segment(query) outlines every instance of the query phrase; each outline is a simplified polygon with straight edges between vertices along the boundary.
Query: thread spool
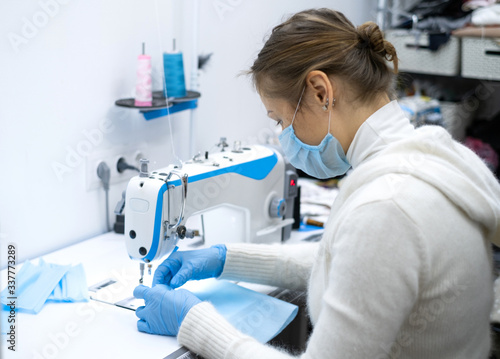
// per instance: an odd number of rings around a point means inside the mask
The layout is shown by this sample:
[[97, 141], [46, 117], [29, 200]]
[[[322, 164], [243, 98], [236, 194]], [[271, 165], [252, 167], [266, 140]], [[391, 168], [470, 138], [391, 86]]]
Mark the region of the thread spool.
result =
[[145, 45], [143, 42], [142, 54], [138, 56], [137, 79], [136, 85], [136, 89], [135, 106], [142, 107], [152, 106], [152, 81], [151, 74], [152, 70], [151, 61], [151, 56], [145, 54]]
[[164, 93], [165, 97], [184, 97], [187, 95], [185, 81], [184, 69], [183, 60], [183, 56], [181, 52], [175, 52], [171, 53], [164, 53], [163, 56], [164, 67], [165, 83]]

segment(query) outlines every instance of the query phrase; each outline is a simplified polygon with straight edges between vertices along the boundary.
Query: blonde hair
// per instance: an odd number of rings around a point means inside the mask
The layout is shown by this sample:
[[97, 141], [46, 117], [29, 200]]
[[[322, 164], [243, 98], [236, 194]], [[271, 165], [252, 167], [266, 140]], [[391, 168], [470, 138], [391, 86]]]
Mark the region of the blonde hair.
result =
[[[380, 93], [391, 94], [398, 63], [394, 46], [383, 38], [382, 32], [374, 22], [367, 22], [356, 28], [341, 12], [324, 8], [307, 10], [297, 13], [281, 24], [275, 27], [248, 73], [252, 76], [254, 84], [258, 92], [268, 97], [283, 98], [296, 103], [305, 83], [307, 74], [314, 70], [320, 70], [329, 76], [336, 75], [346, 82], [354, 92], [356, 100], [368, 101]], [[393, 61], [394, 71], [388, 67], [387, 61]]]

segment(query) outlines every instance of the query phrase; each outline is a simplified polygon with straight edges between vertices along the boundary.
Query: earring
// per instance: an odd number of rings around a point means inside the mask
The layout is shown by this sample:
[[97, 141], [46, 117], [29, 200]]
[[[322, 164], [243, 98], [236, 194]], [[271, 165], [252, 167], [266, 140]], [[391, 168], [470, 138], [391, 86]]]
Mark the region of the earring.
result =
[[327, 97], [325, 105], [322, 107], [323, 111], [327, 111], [328, 110], [329, 100]]
[[336, 99], [334, 98], [332, 98], [332, 109], [335, 105], [335, 103]]

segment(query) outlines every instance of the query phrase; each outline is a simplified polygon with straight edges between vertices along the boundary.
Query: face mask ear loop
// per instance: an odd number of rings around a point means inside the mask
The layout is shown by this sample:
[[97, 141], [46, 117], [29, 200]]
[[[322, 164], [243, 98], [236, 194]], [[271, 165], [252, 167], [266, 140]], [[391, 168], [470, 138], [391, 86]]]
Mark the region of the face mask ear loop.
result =
[[300, 105], [301, 101], [302, 98], [305, 91], [305, 86], [304, 86], [298, 102], [294, 114], [291, 124], [292, 127], [294, 122], [294, 121]]
[[330, 109], [332, 108], [328, 109], [328, 131], [327, 136], [328, 134], [329, 132], [330, 134], [330, 125], [332, 121], [331, 122], [332, 118], [332, 109]]
[[334, 106], [330, 106], [328, 113], [329, 117], [328, 130], [327, 136], [330, 132], [331, 119], [331, 115], [332, 107]]

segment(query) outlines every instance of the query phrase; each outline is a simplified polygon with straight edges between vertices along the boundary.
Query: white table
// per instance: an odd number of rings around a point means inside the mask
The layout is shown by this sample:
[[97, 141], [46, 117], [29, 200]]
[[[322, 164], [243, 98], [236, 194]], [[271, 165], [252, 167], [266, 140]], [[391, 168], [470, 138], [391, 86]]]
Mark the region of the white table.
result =
[[[16, 352], [7, 349], [6, 336], [1, 336], [2, 358], [90, 358], [136, 358], [143, 356], [150, 358], [164, 358], [179, 348], [176, 338], [146, 334], [138, 331], [136, 327], [137, 318], [134, 311], [124, 309], [92, 300], [88, 302], [76, 303], [47, 303], [40, 313], [35, 315], [22, 313], [17, 313], [16, 340]], [[125, 292], [138, 285], [138, 263], [130, 260], [126, 251], [123, 236], [111, 232], [49, 254], [42, 257], [48, 262], [60, 264], [83, 264], [89, 286], [111, 276], [118, 278], [122, 286], [124, 297], [131, 294]], [[2, 283], [7, 277], [6, 269], [0, 273]]]
[[[39, 314], [16, 313], [16, 352], [7, 349], [7, 336], [1, 335], [1, 357], [6, 359], [23, 358], [45, 359], [66, 358], [76, 359], [83, 358], [137, 358], [142, 357], [162, 359], [181, 348], [174, 337], [170, 337], [146, 334], [138, 331], [136, 327], [137, 318], [134, 311], [91, 300], [89, 302], [73, 303], [47, 303]], [[84, 264], [88, 287], [110, 277], [119, 281], [113, 286], [113, 295], [124, 298], [131, 296], [133, 288], [138, 285], [139, 271], [138, 262], [129, 260], [125, 245], [123, 235], [111, 232], [43, 256], [46, 262], [61, 264]], [[244, 284], [244, 286], [264, 293], [273, 291], [272, 287]], [[0, 279], [5, 287], [7, 277], [7, 269], [0, 272]], [[180, 249], [187, 249], [188, 242], [181, 241], [179, 245]], [[291, 240], [295, 242], [300, 234], [294, 233]], [[313, 233], [309, 232], [301, 237]]]

